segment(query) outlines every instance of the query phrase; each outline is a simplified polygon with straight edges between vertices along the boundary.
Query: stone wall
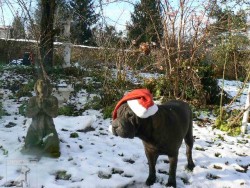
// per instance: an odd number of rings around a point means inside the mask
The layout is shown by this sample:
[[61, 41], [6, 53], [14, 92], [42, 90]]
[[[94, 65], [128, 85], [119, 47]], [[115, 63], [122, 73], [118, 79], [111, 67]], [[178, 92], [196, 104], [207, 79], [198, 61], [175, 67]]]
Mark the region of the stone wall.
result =
[[[0, 63], [8, 64], [11, 60], [16, 59], [21, 59], [23, 56], [24, 52], [32, 52], [35, 63], [38, 59], [38, 51], [39, 47], [37, 42], [32, 40], [14, 40], [10, 39], [8, 40], [0, 39]], [[90, 63], [103, 61], [105, 59], [110, 58], [114, 60], [116, 59], [112, 57], [108, 57], [106, 56], [110, 56], [111, 51], [106, 49], [94, 47], [85, 46], [81, 45], [72, 45], [71, 54], [71, 62], [90, 62]], [[57, 64], [58, 63], [62, 63], [63, 61], [63, 53], [64, 47], [62, 43], [55, 42], [54, 45], [54, 56], [55, 60], [53, 61]]]

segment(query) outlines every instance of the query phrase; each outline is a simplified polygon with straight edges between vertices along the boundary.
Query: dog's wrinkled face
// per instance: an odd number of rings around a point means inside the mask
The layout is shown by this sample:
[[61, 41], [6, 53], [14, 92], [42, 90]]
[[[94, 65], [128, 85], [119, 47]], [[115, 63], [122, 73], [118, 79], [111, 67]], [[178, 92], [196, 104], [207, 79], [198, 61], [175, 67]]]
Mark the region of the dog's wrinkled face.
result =
[[138, 123], [138, 118], [135, 114], [129, 107], [126, 102], [119, 107], [119, 108], [117, 112], [117, 117], [112, 123], [112, 131], [115, 136], [119, 136], [123, 138], [134, 138], [135, 136]]

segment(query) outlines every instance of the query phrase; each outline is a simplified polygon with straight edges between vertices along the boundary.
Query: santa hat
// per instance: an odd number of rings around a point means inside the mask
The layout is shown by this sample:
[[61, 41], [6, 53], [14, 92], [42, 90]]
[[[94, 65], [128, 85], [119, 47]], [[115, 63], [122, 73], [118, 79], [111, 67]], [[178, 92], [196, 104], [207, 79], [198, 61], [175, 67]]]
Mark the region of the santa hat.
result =
[[113, 119], [114, 121], [117, 117], [117, 111], [122, 104], [126, 102], [134, 113], [139, 117], [142, 118], [146, 118], [153, 115], [157, 112], [158, 108], [158, 107], [153, 101], [153, 97], [149, 90], [145, 89], [136, 89], [126, 94], [117, 104], [113, 112]]

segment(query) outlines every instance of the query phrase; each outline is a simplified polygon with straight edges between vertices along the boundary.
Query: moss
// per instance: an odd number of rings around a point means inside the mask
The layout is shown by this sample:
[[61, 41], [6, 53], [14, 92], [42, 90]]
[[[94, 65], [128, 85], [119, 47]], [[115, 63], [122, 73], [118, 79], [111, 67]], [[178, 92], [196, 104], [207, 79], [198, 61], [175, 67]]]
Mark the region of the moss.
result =
[[4, 155], [8, 156], [8, 150], [4, 148], [4, 147], [0, 145], [0, 150], [2, 150], [3, 154]]
[[215, 157], [221, 157], [221, 154], [219, 153], [215, 153]]
[[70, 138], [78, 138], [79, 137], [78, 133], [75, 132], [70, 134]]
[[[218, 137], [218, 139], [222, 140], [220, 141], [225, 141], [224, 137], [223, 136], [219, 134]], [[219, 144], [220, 144], [220, 143], [219, 142]], [[219, 146], [219, 145], [218, 144], [218, 146]]]
[[70, 180], [71, 176], [71, 174], [67, 174], [67, 171], [63, 170], [59, 170], [61, 171], [57, 171], [55, 175], [56, 175], [55, 179], [58, 180]]

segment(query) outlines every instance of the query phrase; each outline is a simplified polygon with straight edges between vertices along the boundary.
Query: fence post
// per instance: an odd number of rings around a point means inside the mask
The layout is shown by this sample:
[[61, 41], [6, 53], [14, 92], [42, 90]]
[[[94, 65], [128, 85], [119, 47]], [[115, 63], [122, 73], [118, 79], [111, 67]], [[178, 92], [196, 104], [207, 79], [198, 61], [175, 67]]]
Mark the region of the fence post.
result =
[[245, 110], [246, 110], [243, 115], [242, 124], [241, 131], [244, 135], [247, 131], [247, 127], [249, 115], [250, 99], [250, 82], [248, 88], [246, 103], [245, 106]]

